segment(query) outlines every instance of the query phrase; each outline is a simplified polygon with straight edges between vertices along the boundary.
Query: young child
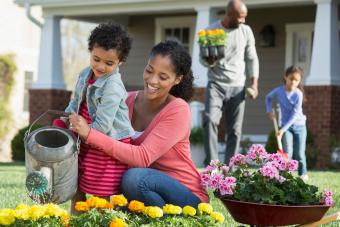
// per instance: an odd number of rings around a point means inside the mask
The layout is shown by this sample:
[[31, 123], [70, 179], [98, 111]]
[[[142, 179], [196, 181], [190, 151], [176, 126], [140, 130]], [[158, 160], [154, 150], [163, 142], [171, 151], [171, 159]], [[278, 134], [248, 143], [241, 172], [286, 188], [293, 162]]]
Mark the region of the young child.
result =
[[[69, 113], [75, 112], [84, 117], [87, 121], [90, 127], [100, 131], [115, 139], [130, 143], [130, 139], [133, 134], [133, 129], [130, 123], [128, 113], [128, 108], [125, 102], [127, 94], [119, 72], [119, 65], [125, 61], [129, 53], [131, 46], [131, 39], [127, 33], [120, 25], [109, 22], [107, 23], [99, 24], [91, 33], [88, 40], [88, 48], [90, 52], [90, 67], [85, 68], [80, 74], [75, 90], [74, 98], [70, 102], [65, 111]], [[89, 194], [102, 197], [109, 199], [109, 196], [119, 193], [119, 189], [123, 173], [127, 170], [127, 166], [112, 158], [101, 151], [84, 143], [80, 143], [78, 182], [78, 192], [72, 200], [71, 211], [75, 214], [74, 207], [76, 202], [86, 200], [85, 194]], [[65, 122], [58, 119], [54, 121], [54, 125], [62, 127], [66, 126]]]
[[281, 114], [281, 127], [276, 135], [283, 139], [283, 149], [287, 152], [290, 159], [293, 157], [299, 161], [298, 173], [304, 181], [308, 180], [306, 160], [306, 155], [305, 155], [307, 131], [306, 128], [306, 117], [303, 113], [302, 106], [304, 99], [303, 87], [302, 83], [303, 79], [303, 70], [299, 67], [291, 66], [286, 69], [284, 77], [284, 85], [275, 88], [266, 95], [266, 110], [270, 118], [273, 119], [274, 115], [272, 111], [272, 99], [275, 97], [280, 106]]

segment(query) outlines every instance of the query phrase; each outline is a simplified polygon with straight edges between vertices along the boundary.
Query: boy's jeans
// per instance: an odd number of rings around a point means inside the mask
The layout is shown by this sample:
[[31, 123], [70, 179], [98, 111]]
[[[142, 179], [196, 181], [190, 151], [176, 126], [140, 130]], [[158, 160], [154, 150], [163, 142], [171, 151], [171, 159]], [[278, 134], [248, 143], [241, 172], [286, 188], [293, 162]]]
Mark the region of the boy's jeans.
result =
[[299, 162], [298, 173], [300, 176], [307, 173], [306, 154], [305, 155], [306, 149], [306, 142], [307, 132], [306, 125], [293, 125], [284, 133], [283, 138], [283, 145], [284, 151], [288, 153], [289, 159], [295, 159]]
[[187, 188], [177, 180], [158, 170], [150, 168], [132, 168], [124, 173], [121, 188], [124, 195], [129, 201], [133, 200], [137, 200], [144, 203], [147, 206], [155, 206], [162, 207], [167, 204], [171, 204], [183, 207], [187, 205], [197, 208], [198, 204], [201, 203], [200, 199]]

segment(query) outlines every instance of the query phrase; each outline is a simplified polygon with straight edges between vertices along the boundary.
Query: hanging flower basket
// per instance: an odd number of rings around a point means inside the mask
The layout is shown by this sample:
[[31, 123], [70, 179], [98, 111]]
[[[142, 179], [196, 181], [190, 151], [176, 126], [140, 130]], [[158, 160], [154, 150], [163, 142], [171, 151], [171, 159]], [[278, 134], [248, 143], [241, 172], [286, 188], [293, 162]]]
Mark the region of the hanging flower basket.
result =
[[226, 199], [220, 198], [223, 203], [235, 221], [245, 224], [264, 226], [278, 226], [291, 225], [311, 223], [320, 220], [330, 207], [326, 205], [313, 205], [297, 206], [279, 205], [263, 204], [246, 202]]

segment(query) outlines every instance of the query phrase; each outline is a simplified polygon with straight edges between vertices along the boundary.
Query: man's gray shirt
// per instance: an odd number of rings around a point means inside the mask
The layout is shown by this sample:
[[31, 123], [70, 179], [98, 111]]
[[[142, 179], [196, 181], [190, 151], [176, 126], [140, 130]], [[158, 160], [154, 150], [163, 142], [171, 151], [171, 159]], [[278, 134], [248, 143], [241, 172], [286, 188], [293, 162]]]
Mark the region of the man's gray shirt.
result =
[[[227, 37], [225, 43], [225, 57], [218, 61], [213, 67], [209, 67], [208, 74], [208, 80], [218, 82], [226, 86], [240, 87], [245, 86], [246, 75], [250, 77], [258, 78], [259, 74], [259, 62], [255, 46], [255, 39], [252, 31], [249, 26], [244, 24], [240, 24], [238, 28], [231, 29], [227, 29], [223, 27], [220, 20], [210, 25], [207, 29], [223, 29], [227, 33]], [[206, 66], [208, 65], [201, 58], [201, 62]]]

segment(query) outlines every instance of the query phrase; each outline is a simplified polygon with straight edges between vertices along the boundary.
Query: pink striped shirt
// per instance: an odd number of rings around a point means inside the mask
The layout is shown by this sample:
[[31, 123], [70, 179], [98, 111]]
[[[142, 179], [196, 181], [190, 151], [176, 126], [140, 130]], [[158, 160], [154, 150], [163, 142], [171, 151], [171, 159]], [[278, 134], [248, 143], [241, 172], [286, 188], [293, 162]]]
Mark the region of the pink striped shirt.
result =
[[[101, 149], [109, 155], [127, 164], [132, 167], [147, 167], [156, 169], [161, 171], [176, 179], [184, 185], [204, 202], [209, 202], [207, 191], [201, 186], [201, 182], [199, 174], [190, 156], [190, 145], [189, 140], [191, 119], [191, 115], [189, 105], [180, 98], [176, 98], [165, 106], [153, 119], [141, 136], [132, 141], [132, 144], [125, 144], [111, 138], [94, 129], [91, 129], [86, 142]], [[130, 120], [132, 117], [136, 92], [131, 92], [126, 101], [129, 108]]]
[[[85, 143], [81, 143], [80, 147], [79, 160], [79, 188], [82, 192], [93, 195], [98, 196], [108, 196], [116, 194], [120, 194], [120, 187], [122, 175], [126, 171], [128, 167], [124, 164], [117, 160], [109, 156], [103, 152]], [[85, 101], [80, 105], [79, 115], [83, 116], [86, 120], [89, 125], [91, 122], [86, 101]], [[89, 80], [89, 84], [92, 84], [96, 81], [92, 80]], [[122, 141], [129, 143], [131, 139], [127, 139]]]

